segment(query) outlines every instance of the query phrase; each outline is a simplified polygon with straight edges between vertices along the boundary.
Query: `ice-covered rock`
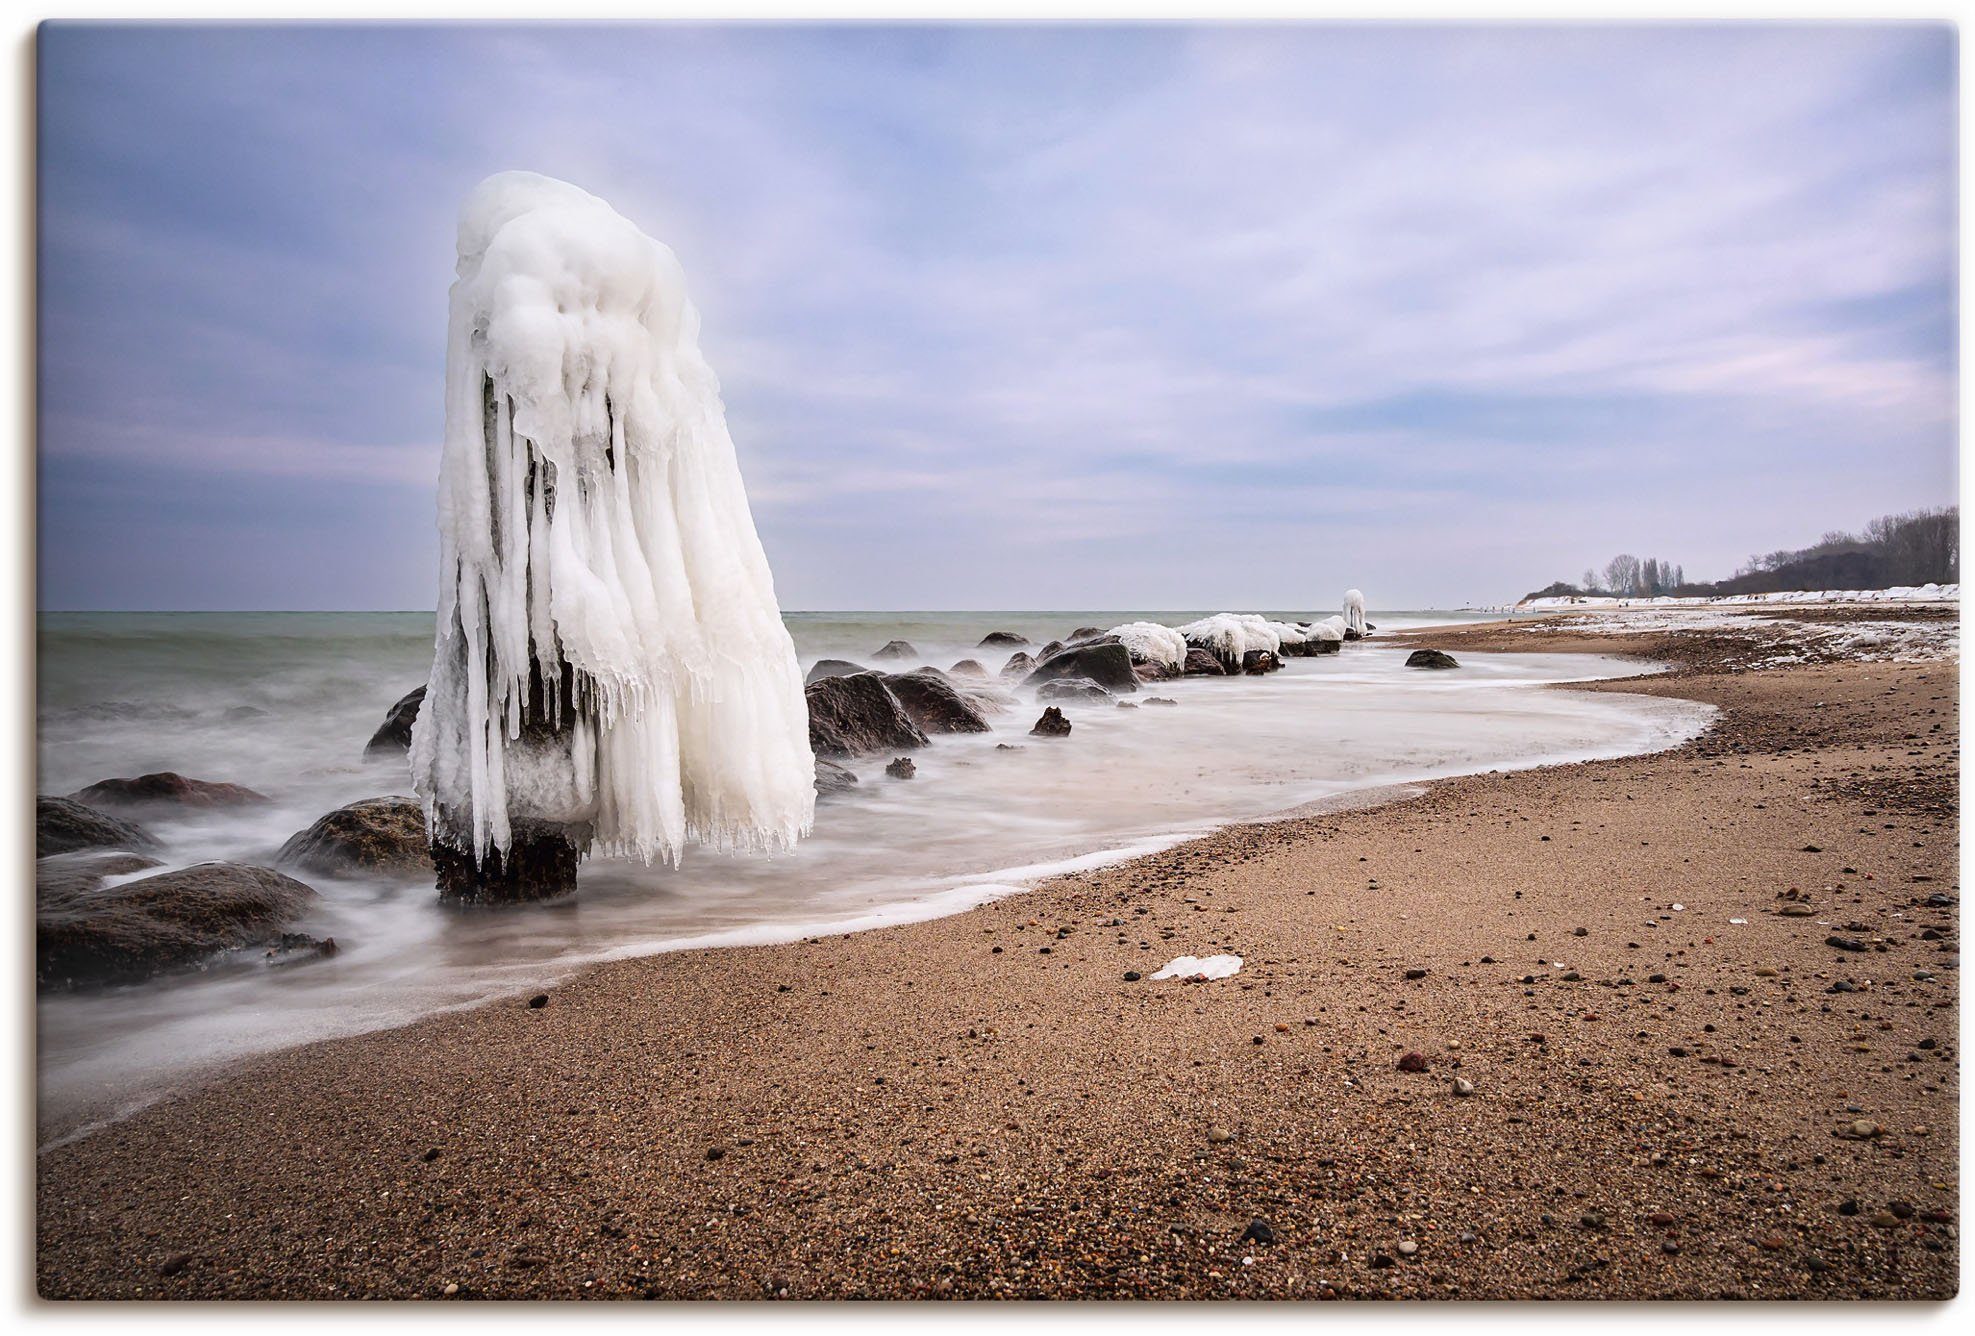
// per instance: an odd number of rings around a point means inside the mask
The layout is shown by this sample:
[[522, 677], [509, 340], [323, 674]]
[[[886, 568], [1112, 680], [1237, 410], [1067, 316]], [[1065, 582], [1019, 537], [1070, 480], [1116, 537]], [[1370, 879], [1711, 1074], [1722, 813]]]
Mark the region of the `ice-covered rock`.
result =
[[[747, 500], [714, 375], [699, 349], [699, 320], [673, 253], [585, 191], [536, 174], [515, 172], [492, 176], [473, 192], [460, 215], [457, 280], [451, 290], [440, 502], [441, 573], [437, 640], [429, 691], [412, 729], [411, 768], [436, 841], [476, 866], [509, 849], [517, 828], [568, 832], [580, 850], [676, 862], [688, 841], [748, 850], [788, 849], [811, 827], [815, 797], [802, 678]], [[544, 872], [564, 864], [554, 849], [540, 859]]]
[[1185, 638], [1178, 630], [1156, 623], [1140, 621], [1114, 627], [1107, 634], [1125, 646], [1135, 665], [1158, 664], [1177, 670], [1183, 666], [1188, 646]]
[[1241, 672], [1245, 654], [1254, 650], [1268, 650], [1272, 655], [1280, 651], [1280, 641], [1267, 619], [1255, 614], [1220, 613], [1176, 628], [1189, 647], [1204, 650], [1213, 655], [1229, 674]]

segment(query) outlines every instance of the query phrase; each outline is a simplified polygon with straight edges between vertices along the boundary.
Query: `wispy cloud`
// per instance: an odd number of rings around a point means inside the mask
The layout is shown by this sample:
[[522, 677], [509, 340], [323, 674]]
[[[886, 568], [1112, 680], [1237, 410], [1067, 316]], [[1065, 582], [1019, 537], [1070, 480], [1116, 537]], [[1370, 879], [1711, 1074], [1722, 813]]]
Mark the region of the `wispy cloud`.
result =
[[[1953, 475], [1953, 36], [1946, 28], [638, 29], [55, 29], [43, 38], [44, 448], [50, 456], [179, 469], [221, 496], [240, 479], [378, 487], [398, 501], [431, 485], [453, 209], [485, 173], [529, 166], [592, 188], [678, 250], [692, 280], [784, 601], [793, 606], [1328, 604], [1344, 583], [1364, 583], [1389, 605], [1506, 597], [1628, 545], [1655, 547], [1700, 572], [1882, 510], [1949, 499]], [[97, 533], [117, 502], [98, 489], [64, 493], [60, 472], [44, 487], [44, 569], [53, 601], [184, 604], [187, 590], [69, 558], [66, 534]], [[429, 600], [430, 534], [377, 527], [356, 513], [348, 539], [375, 557], [332, 598], [353, 607]], [[278, 555], [252, 597], [287, 606]], [[239, 486], [243, 533], [268, 493]]]

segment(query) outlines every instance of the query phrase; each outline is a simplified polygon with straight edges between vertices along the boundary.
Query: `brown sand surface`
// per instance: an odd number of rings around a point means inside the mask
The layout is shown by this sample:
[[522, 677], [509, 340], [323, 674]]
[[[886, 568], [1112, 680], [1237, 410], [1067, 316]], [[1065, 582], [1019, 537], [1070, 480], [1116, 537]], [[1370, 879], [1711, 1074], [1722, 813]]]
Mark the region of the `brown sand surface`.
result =
[[[39, 1289], [49, 1297], [845, 1297], [849, 1296], [1947, 1298], [1957, 1287], [1957, 909], [1957, 866], [1955, 665], [1847, 662], [1739, 672], [1735, 635], [1626, 636], [1620, 647], [1670, 658], [1679, 672], [1615, 686], [1717, 703], [1719, 724], [1694, 744], [1657, 756], [1456, 779], [1389, 806], [1239, 828], [943, 920], [785, 946], [693, 952], [613, 963], [558, 987], [540, 1010], [517, 1001], [267, 1057], [38, 1158]], [[1611, 639], [1482, 629], [1414, 637], [1458, 654], [1502, 646], [1613, 649]], [[1127, 981], [1177, 954], [1245, 956], [1239, 975], [1211, 983]]]

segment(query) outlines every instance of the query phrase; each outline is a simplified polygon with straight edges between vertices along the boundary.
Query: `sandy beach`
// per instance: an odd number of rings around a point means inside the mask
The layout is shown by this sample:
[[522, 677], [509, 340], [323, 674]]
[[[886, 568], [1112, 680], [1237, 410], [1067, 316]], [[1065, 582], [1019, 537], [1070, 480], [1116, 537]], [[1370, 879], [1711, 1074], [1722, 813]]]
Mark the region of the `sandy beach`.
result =
[[[1381, 806], [1245, 826], [933, 922], [778, 946], [667, 954], [596, 967], [547, 993], [266, 1057], [38, 1157], [38, 1289], [47, 1298], [621, 1297], [1614, 1298], [1948, 1298], [1958, 1272], [1956, 659], [1890, 659], [1862, 622], [1954, 629], [1954, 609], [1814, 609], [1619, 634], [1563, 619], [1412, 634], [1457, 656], [1504, 648], [1634, 653], [1674, 664], [1669, 674], [1593, 687], [1706, 701], [1722, 713], [1701, 739], [1660, 755], [1448, 780]], [[1241, 955], [1235, 977], [1202, 983], [1149, 978], [1173, 956]]]

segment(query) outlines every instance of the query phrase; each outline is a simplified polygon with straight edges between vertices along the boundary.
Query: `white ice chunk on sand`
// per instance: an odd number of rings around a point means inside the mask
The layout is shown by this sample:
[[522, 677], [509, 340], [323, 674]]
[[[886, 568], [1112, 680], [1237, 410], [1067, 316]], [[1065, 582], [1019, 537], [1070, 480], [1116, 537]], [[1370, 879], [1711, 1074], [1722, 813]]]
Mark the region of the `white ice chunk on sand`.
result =
[[1150, 978], [1156, 980], [1201, 976], [1214, 980], [1231, 977], [1239, 971], [1243, 963], [1243, 957], [1229, 953], [1200, 958], [1188, 955], [1175, 958]]
[[593, 829], [591, 851], [676, 862], [688, 840], [726, 849], [785, 850], [810, 829], [815, 794], [802, 677], [753, 522], [714, 374], [698, 348], [699, 321], [674, 254], [586, 191], [530, 172], [491, 176], [468, 197], [459, 222], [457, 280], [451, 290], [439, 507], [442, 562], [434, 670], [410, 749], [414, 781], [438, 835], [479, 858], [509, 847], [512, 823], [522, 818]]

